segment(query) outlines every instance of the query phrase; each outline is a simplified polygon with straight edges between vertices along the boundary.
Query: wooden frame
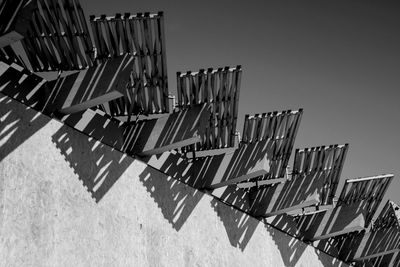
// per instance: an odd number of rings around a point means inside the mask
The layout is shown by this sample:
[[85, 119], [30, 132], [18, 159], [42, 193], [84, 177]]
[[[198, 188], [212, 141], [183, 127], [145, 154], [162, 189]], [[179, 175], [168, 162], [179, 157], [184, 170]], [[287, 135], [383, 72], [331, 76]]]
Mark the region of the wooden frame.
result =
[[380, 214], [373, 223], [367, 230], [342, 236], [332, 240], [331, 244], [335, 245], [339, 251], [339, 258], [340, 258], [346, 261], [362, 261], [382, 256], [400, 251], [400, 236], [399, 225], [400, 216], [399, 212], [400, 210], [399, 206], [389, 200], [382, 210]]
[[196, 104], [209, 103], [211, 107], [211, 114], [205, 134], [202, 137], [202, 141], [195, 148], [196, 151], [235, 147], [236, 127], [241, 78], [242, 71], [240, 65], [235, 68], [224, 67], [216, 69], [210, 68], [206, 71], [203, 69], [197, 72], [186, 71], [185, 73], [177, 72], [177, 87], [178, 95], [177, 108], [185, 108]]
[[31, 2], [37, 3], [31, 15], [31, 19], [23, 26], [28, 28], [25, 38], [21, 42], [28, 60], [25, 65], [29, 65], [32, 70], [37, 72], [46, 71], [75, 70], [81, 70], [94, 65], [94, 52], [84, 13], [78, 0], [39, 0]]
[[295, 211], [312, 206], [318, 207], [318, 212], [332, 208], [334, 195], [340, 178], [340, 175], [348, 148], [348, 144], [343, 145], [335, 145], [307, 148], [302, 150], [296, 149], [294, 160], [294, 166], [291, 179], [272, 187], [256, 188], [252, 188], [249, 195], [251, 202], [251, 213], [255, 216], [260, 217], [267, 217]]
[[127, 91], [128, 98], [123, 98], [117, 101], [110, 101], [108, 109], [103, 107], [104, 111], [113, 116], [129, 116], [133, 113], [149, 114], [160, 113], [168, 113], [169, 111], [166, 58], [163, 13], [160, 12], [156, 14], [140, 13], [133, 15], [126, 13], [123, 15], [117, 14], [113, 17], [108, 17], [105, 15], [98, 17], [90, 16], [90, 22], [95, 43], [97, 49], [96, 54], [96, 58], [100, 61], [119, 56], [126, 53], [132, 55], [135, 59], [135, 63], [132, 70], [130, 85]]
[[305, 239], [313, 241], [337, 236], [349, 233], [355, 231], [361, 231], [368, 227], [376, 210], [393, 178], [392, 174], [346, 180], [337, 204], [336, 208], [323, 212], [310, 215], [304, 215], [300, 217], [299, 225], [299, 229]]

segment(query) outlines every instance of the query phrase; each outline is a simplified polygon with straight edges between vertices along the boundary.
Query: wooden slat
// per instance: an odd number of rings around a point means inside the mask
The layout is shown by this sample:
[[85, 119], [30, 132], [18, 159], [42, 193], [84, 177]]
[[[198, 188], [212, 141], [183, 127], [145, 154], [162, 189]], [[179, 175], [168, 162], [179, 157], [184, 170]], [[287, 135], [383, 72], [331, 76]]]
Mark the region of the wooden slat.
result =
[[344, 204], [349, 205], [352, 203], [360, 203], [359, 205], [365, 207], [367, 214], [367, 224], [369, 224], [383, 197], [383, 196], [391, 182], [393, 178], [393, 175], [390, 174], [386, 175], [382, 175], [362, 178], [352, 179], [347, 179], [339, 199], [338, 205]]

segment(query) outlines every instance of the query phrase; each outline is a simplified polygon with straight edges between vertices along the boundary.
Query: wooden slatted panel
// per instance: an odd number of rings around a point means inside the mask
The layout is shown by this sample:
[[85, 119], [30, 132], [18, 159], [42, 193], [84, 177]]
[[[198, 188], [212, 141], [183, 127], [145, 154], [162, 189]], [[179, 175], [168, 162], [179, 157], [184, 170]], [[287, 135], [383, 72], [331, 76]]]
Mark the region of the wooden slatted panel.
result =
[[353, 204], [358, 203], [360, 208], [366, 211], [366, 226], [370, 223], [385, 193], [393, 178], [393, 175], [389, 174], [387, 175], [382, 175], [371, 177], [362, 178], [354, 179], [348, 179], [345, 183], [338, 201], [338, 205], [349, 205]]
[[302, 115], [303, 112], [301, 108], [299, 111], [293, 111], [289, 110], [281, 112], [277, 112], [265, 113], [261, 115], [250, 116], [246, 115], [243, 128], [242, 141], [243, 144], [250, 144], [266, 140], [271, 143], [271, 160], [270, 173], [268, 179], [279, 178], [284, 177], [295, 139]]
[[241, 76], [242, 72], [240, 65], [235, 68], [228, 67], [215, 69], [209, 68], [206, 72], [203, 68], [198, 72], [193, 72], [189, 71], [185, 73], [177, 72], [177, 82], [178, 98], [177, 105], [181, 110], [197, 104], [210, 103], [211, 111], [211, 116], [205, 134], [201, 136], [202, 140], [195, 148], [197, 151], [202, 150], [207, 150], [231, 147], [235, 146], [236, 125], [237, 121], [239, 95], [240, 91]]
[[93, 65], [93, 46], [88, 29], [83, 11], [78, 0], [37, 0], [37, 6], [33, 11], [31, 20], [29, 24], [26, 37], [22, 41], [22, 45], [28, 61], [25, 65], [30, 66], [31, 70], [38, 72], [45, 71], [74, 70], [81, 70]]
[[168, 113], [169, 109], [167, 79], [164, 27], [163, 12], [157, 14], [141, 13], [134, 15], [127, 13], [123, 15], [117, 14], [113, 17], [107, 17], [105, 14], [99, 17], [91, 16], [90, 19], [94, 41], [97, 49], [97, 59], [101, 61], [111, 57], [116, 57], [128, 53], [134, 57], [135, 63], [132, 67], [132, 73], [130, 81], [127, 87], [127, 97], [112, 101], [106, 105], [101, 107], [101, 109], [113, 116], [128, 116], [128, 121], [132, 114], [147, 114]]
[[333, 204], [333, 200], [339, 181], [344, 162], [348, 148], [348, 144], [343, 145], [339, 145], [335, 145], [315, 147], [303, 149], [296, 149], [292, 174], [294, 179], [298, 179], [310, 175], [317, 176], [324, 181], [320, 199], [320, 205], [329, 205]]
[[379, 215], [373, 223], [372, 227], [365, 231], [357, 232], [353, 232], [343, 235], [331, 238], [324, 244], [320, 248], [324, 249], [324, 247], [334, 248], [339, 254], [339, 258], [345, 261], [350, 261], [354, 259], [354, 257], [367, 256], [371, 254], [385, 253], [385, 251], [390, 250], [399, 246], [400, 237], [399, 232], [399, 218], [400, 220], [399, 207], [391, 201], [387, 201]]

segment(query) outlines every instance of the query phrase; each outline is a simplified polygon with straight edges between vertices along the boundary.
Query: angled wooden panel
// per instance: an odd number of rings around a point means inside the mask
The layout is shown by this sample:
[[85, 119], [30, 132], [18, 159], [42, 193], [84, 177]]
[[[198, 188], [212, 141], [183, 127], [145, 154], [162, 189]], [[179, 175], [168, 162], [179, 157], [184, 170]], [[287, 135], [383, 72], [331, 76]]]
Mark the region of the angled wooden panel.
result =
[[204, 126], [208, 119], [209, 115], [209, 111], [206, 105], [198, 105], [187, 109], [172, 113], [172, 114], [156, 119], [148, 120], [143, 120], [133, 123], [125, 128], [124, 135], [125, 142], [122, 150], [131, 155], [133, 154], [143, 156], [148, 156], [158, 154], [192, 144], [194, 144], [200, 141], [200, 136], [204, 130]]
[[[264, 117], [246, 115], [244, 124], [243, 133], [244, 138], [240, 144], [239, 149], [246, 149], [251, 148], [252, 152], [251, 156], [251, 160], [243, 156], [239, 159], [237, 159], [226, 168], [238, 168], [235, 166], [247, 165], [243, 162], [251, 162], [255, 160], [262, 162], [262, 173], [252, 172], [252, 176], [239, 176], [241, 178], [225, 177], [219, 182], [215, 181], [209, 188], [216, 188], [232, 184], [237, 184], [241, 187], [265, 186], [271, 184], [284, 182], [286, 169], [295, 138], [301, 118], [302, 110], [294, 111], [289, 110], [281, 113], [273, 113], [265, 114]], [[259, 126], [261, 121], [268, 120], [277, 122], [273, 124], [266, 122], [264, 127]]]
[[400, 250], [400, 226], [399, 222], [400, 218], [400, 208], [395, 203], [388, 201], [379, 215], [372, 225], [368, 230], [343, 236], [340, 240], [339, 253], [340, 258], [346, 261], [361, 261], [397, 252]]
[[338, 145], [315, 147], [303, 149], [297, 149], [295, 154], [294, 165], [291, 179], [275, 186], [253, 188], [250, 192], [251, 208], [252, 215], [267, 217], [301, 209], [311, 206], [324, 206], [333, 204], [333, 198], [348, 147], [347, 143], [346, 145]]
[[93, 65], [94, 54], [93, 47], [83, 11], [78, 0], [39, 0], [30, 2], [35, 3], [34, 8], [29, 14], [30, 18], [23, 24], [27, 29], [25, 37], [22, 41], [23, 51], [26, 55], [27, 60], [24, 65], [30, 66], [31, 70], [39, 72], [44, 71], [77, 70], [81, 70]]
[[339, 181], [348, 149], [348, 144], [336, 145], [316, 147], [300, 150], [296, 150], [294, 160], [292, 174], [293, 180], [302, 176], [313, 176], [317, 178], [321, 181], [321, 188], [319, 188], [320, 201], [319, 205], [332, 205], [335, 194]]
[[360, 231], [367, 228], [391, 181], [394, 175], [381, 175], [371, 177], [352, 179], [347, 179], [343, 188], [336, 207], [334, 209], [319, 213], [310, 215], [302, 215], [299, 222], [299, 229], [306, 240], [312, 240], [325, 239], [356, 231]]
[[242, 71], [240, 65], [235, 68], [228, 67], [216, 69], [209, 68], [206, 72], [203, 68], [197, 72], [193, 72], [189, 71], [185, 73], [177, 72], [177, 86], [178, 96], [177, 107], [182, 108], [189, 107], [193, 105], [206, 103], [210, 104], [211, 110], [212, 111], [205, 134], [201, 136], [201, 142], [195, 148], [196, 151], [224, 148], [235, 146], [236, 127], [238, 108], [238, 104]]
[[0, 48], [4, 47], [22, 39], [26, 36], [28, 28], [27, 26], [32, 18], [32, 12], [36, 6], [36, 1], [20, 0], [3, 0], [0, 6]]
[[135, 59], [135, 63], [131, 75], [130, 85], [127, 89], [126, 97], [116, 101], [112, 101], [105, 107], [101, 107], [104, 111], [113, 116], [128, 116], [128, 121], [133, 114], [144, 114], [167, 113], [169, 109], [165, 44], [163, 13], [159, 12], [158, 14], [140, 13], [133, 15], [126, 13], [123, 15], [117, 14], [113, 17], [107, 17], [105, 14], [99, 17], [91, 16], [90, 19], [94, 40], [97, 50], [97, 59], [101, 61], [111, 57], [116, 57], [129, 52]]
[[360, 208], [364, 209], [367, 213], [366, 222], [368, 226], [378, 207], [382, 200], [384, 195], [394, 176], [392, 174], [380, 175], [371, 177], [352, 179], [346, 180], [346, 182], [339, 198], [338, 205], [349, 205], [353, 203], [359, 203]]
[[53, 109], [63, 114], [74, 113], [87, 109], [123, 96], [126, 92], [126, 88], [128, 84], [133, 64], [133, 57], [126, 55], [104, 61], [96, 66], [66, 76], [49, 82], [49, 87], [52, 93], [52, 100]]
[[268, 145], [267, 152], [271, 168], [268, 177], [261, 177], [261, 179], [272, 179], [285, 177], [286, 169], [291, 154], [303, 111], [301, 109], [297, 111], [291, 111], [291, 110], [280, 112], [265, 113], [261, 115], [250, 116], [246, 115], [244, 123], [242, 138], [242, 143], [247, 144], [254, 144], [263, 141], [267, 141]]

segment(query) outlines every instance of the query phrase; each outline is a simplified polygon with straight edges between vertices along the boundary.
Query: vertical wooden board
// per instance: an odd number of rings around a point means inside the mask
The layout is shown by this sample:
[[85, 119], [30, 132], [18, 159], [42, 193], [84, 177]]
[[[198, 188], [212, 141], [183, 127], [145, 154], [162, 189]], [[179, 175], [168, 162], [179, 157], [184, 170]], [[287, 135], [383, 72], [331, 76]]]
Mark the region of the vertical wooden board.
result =
[[216, 75], [211, 68], [209, 70], [208, 68], [208, 73], [211, 77], [210, 76], [211, 83], [211, 87], [213, 99], [212, 114], [212, 119], [211, 123], [212, 123], [211, 127], [212, 131], [212, 147], [214, 148], [218, 147], [217, 136], [218, 132], [216, 118], [217, 120], [216, 110], [217, 112], [217, 99], [218, 97], [217, 92], [218, 94], [217, 87], [217, 80]]
[[155, 54], [153, 43], [154, 43], [153, 38], [152, 28], [151, 21], [152, 19], [150, 18], [148, 13], [145, 13], [145, 15], [143, 21], [143, 29], [145, 45], [149, 54], [151, 55]]
[[181, 90], [182, 94], [182, 108], [188, 107], [189, 106], [188, 104], [187, 87], [187, 76], [185, 75], [184, 74], [181, 78], [182, 92]]
[[[37, 55], [40, 60], [42, 66], [41, 67], [42, 70], [51, 70], [52, 68], [51, 63], [52, 57], [45, 43], [44, 42], [43, 38], [32, 38], [31, 40], [31, 44], [33, 44]], [[41, 16], [38, 11], [33, 13], [31, 24], [31, 28], [35, 36], [40, 36], [42, 32], [41, 23], [42, 25], [42, 20]]]
[[[52, 3], [51, 11], [54, 12], [55, 18], [57, 23], [55, 24], [61, 25], [62, 29], [60, 28], [59, 27], [60, 32], [58, 32], [59, 36], [63, 32], [68, 32], [70, 28], [66, 21], [62, 12], [62, 8], [56, 0], [50, 0], [48, 1]], [[69, 34], [67, 34], [62, 38], [65, 42], [68, 48], [65, 52], [68, 57], [67, 60], [68, 60], [72, 61], [74, 66], [78, 65], [77, 61], [72, 52], [73, 47], [72, 41]]]
[[133, 42], [132, 40], [133, 38], [131, 34], [130, 24], [129, 21], [130, 13], [125, 13], [123, 17], [121, 22], [123, 26], [122, 27], [124, 32], [123, 37], [124, 35], [124, 41], [123, 39], [125, 51], [134, 55], [135, 52]]
[[[73, 5], [70, 0], [64, 0], [64, 10], [65, 12], [68, 25], [68, 30], [65, 30], [68, 34], [72, 44], [73, 50], [74, 53], [72, 53], [74, 58], [79, 57], [80, 61], [81, 64], [80, 69], [87, 67], [84, 56], [82, 53], [79, 45], [77, 36], [79, 36], [80, 28], [79, 24], [77, 24], [78, 21], [76, 16], [75, 15], [75, 10]], [[75, 66], [78, 66], [78, 62], [77, 65]]]
[[194, 91], [196, 90], [195, 87], [193, 79], [193, 77], [190, 71], [189, 71], [185, 74], [187, 75], [188, 91], [188, 106], [190, 106], [194, 105], [195, 101], [195, 95]]
[[74, 3], [76, 7], [77, 11], [77, 15], [79, 18], [80, 23], [82, 28], [82, 34], [84, 34], [85, 49], [89, 49], [87, 51], [91, 50], [93, 46], [89, 33], [88, 25], [87, 25], [86, 21], [86, 17], [80, 4], [79, 0], [74, 0]]
[[[46, 22], [47, 20], [49, 26], [51, 26], [51, 34], [54, 35], [60, 35], [63, 31], [60, 27], [58, 19], [58, 13], [56, 9], [55, 2], [49, 1], [48, 0], [48, 4], [43, 0], [41, 0], [42, 9], [43, 8], [44, 8], [43, 12], [46, 16]], [[59, 64], [62, 62], [66, 62], [69, 60], [68, 49], [69, 51], [68, 45], [65, 40], [66, 39], [59, 37], [61, 38], [55, 38], [52, 43], [57, 50], [57, 54], [59, 55], [60, 59]]]
[[177, 94], [178, 100], [177, 98], [178, 106], [181, 106], [183, 102], [182, 97], [182, 95], [183, 91], [182, 93], [183, 87], [181, 81], [182, 81], [181, 77], [181, 73], [179, 72], [177, 72], [176, 75], [177, 90]]
[[[241, 70], [241, 66], [237, 66], [236, 69], [235, 74], [236, 72], [235, 87], [236, 91], [235, 89], [233, 108], [232, 114], [233, 114], [232, 130], [235, 131], [236, 131], [236, 126], [238, 114], [239, 97], [240, 93], [241, 79], [242, 72]], [[234, 146], [234, 139], [232, 139], [231, 144], [231, 146]]]
[[136, 53], [140, 56], [141, 56], [145, 54], [139, 41], [140, 41], [140, 29], [138, 25], [138, 18], [133, 18], [129, 20], [129, 24], [131, 32], [132, 40], [134, 45], [134, 49]]
[[159, 28], [160, 29], [158, 31], [160, 35], [159, 39], [161, 43], [161, 49], [162, 49], [161, 53], [162, 59], [160, 63], [161, 67], [160, 67], [162, 71], [161, 72], [160, 74], [161, 78], [161, 87], [163, 88], [164, 102], [164, 107], [167, 113], [168, 111], [169, 113], [168, 101], [167, 97], [169, 93], [168, 92], [167, 76], [166, 53], [165, 35], [164, 28], [164, 20], [163, 13], [159, 11], [157, 19], [157, 24]]
[[289, 139], [290, 141], [288, 145], [287, 150], [285, 150], [285, 153], [287, 153], [287, 156], [283, 162], [283, 164], [284, 168], [283, 168], [282, 172], [285, 172], [285, 169], [288, 164], [289, 158], [295, 142], [295, 140], [301, 119], [302, 113], [302, 109], [300, 109], [294, 116], [294, 120], [293, 120], [291, 129], [290, 130], [290, 135]]
[[266, 130], [264, 139], [273, 139], [274, 133], [274, 129], [277, 122], [277, 112], [272, 112], [274, 113], [269, 113], [270, 117], [269, 123], [267, 124], [267, 128]]
[[199, 71], [198, 79], [199, 89], [199, 95], [200, 93], [199, 100], [198, 98], [199, 103], [209, 103], [208, 89], [207, 86], [206, 81], [206, 77], [204, 72], [204, 68]]
[[26, 52], [29, 62], [31, 66], [34, 71], [40, 71], [40, 65], [38, 57], [36, 52], [35, 51], [35, 44], [31, 38], [23, 38], [21, 42], [22, 46]]
[[249, 116], [250, 115], [246, 114], [244, 119], [244, 123], [242, 137], [242, 141], [246, 143], [249, 142], [249, 139], [247, 134], [249, 125]]
[[103, 38], [108, 49], [109, 55], [112, 57], [116, 57], [117, 55], [117, 53], [115, 47], [115, 43], [114, 38], [111, 31], [111, 28], [109, 20], [107, 20], [106, 15], [101, 15], [100, 23], [102, 31]]

